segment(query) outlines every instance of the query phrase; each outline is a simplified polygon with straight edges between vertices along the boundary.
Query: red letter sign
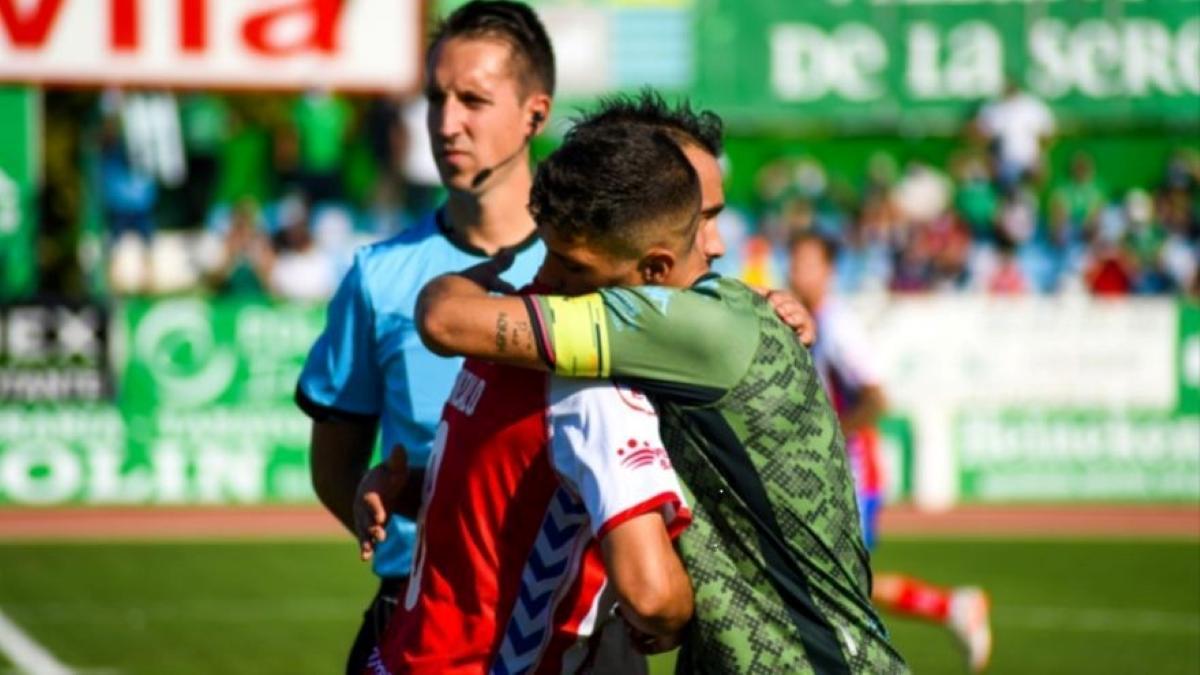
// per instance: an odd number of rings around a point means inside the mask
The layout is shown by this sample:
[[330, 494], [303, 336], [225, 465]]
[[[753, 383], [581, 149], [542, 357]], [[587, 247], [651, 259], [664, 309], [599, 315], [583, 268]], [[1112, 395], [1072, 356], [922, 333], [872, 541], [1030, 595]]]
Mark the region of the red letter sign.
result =
[[3, 24], [14, 47], [21, 49], [36, 48], [42, 46], [62, 4], [62, 0], [41, 0], [28, 16], [20, 16], [14, 4], [17, 0], [0, 0], [0, 20]]
[[[310, 49], [332, 54], [336, 51], [336, 31], [338, 26], [343, 0], [303, 0], [295, 5], [276, 8], [247, 19], [243, 28], [243, 38], [249, 48], [266, 56], [286, 56]], [[273, 23], [296, 13], [308, 14], [310, 29], [307, 39], [297, 41], [293, 44], [280, 44], [270, 39], [270, 28]]]

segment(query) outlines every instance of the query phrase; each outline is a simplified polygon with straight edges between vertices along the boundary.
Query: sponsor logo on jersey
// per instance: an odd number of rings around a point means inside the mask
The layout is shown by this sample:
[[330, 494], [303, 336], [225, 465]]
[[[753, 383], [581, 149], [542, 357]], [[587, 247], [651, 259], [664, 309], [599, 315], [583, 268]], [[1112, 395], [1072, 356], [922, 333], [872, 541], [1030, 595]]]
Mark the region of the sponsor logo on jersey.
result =
[[650, 415], [657, 415], [656, 411], [645, 394], [639, 390], [624, 386], [618, 385], [616, 387], [620, 400], [633, 410]]
[[635, 439], [629, 439], [624, 447], [618, 448], [616, 452], [621, 458], [621, 465], [627, 468], [636, 469], [656, 465], [665, 470], [670, 469], [671, 465], [668, 454], [663, 447], [652, 447], [648, 441], [639, 441]]
[[486, 388], [486, 381], [468, 370], [463, 368], [458, 375], [448, 402], [451, 406], [468, 416], [472, 416], [478, 403]]

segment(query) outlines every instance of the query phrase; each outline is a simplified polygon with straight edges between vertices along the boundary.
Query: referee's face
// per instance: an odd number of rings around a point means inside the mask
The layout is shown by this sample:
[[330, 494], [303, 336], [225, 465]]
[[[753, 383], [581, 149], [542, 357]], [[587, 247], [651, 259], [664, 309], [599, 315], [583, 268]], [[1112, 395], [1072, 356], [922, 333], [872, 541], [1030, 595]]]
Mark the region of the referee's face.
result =
[[535, 113], [544, 118], [549, 104], [549, 97], [539, 93], [523, 94], [511, 47], [499, 39], [458, 37], [447, 40], [433, 51], [426, 75], [425, 93], [428, 103], [427, 125], [435, 161], [444, 185], [452, 191], [477, 192], [502, 183], [515, 172], [528, 172], [526, 143], [535, 129]]

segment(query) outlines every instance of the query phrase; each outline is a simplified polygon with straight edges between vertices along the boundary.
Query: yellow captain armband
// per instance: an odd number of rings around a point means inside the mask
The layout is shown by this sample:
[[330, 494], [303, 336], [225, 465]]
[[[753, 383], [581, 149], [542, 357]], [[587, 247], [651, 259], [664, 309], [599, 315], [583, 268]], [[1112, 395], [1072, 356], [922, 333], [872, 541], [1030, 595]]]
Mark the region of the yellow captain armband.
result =
[[543, 296], [550, 316], [549, 321], [554, 354], [554, 369], [557, 374], [573, 377], [608, 377], [610, 373], [610, 346], [605, 307], [599, 294], [593, 293], [577, 297]]

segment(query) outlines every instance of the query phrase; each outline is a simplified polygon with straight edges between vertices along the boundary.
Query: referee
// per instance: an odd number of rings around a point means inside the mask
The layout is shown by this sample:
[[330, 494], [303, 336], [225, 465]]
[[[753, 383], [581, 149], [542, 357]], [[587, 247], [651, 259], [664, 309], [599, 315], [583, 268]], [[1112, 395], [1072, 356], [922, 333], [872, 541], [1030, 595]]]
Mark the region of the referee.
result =
[[[434, 276], [472, 266], [505, 249], [516, 254], [504, 280], [519, 288], [531, 281], [545, 254], [527, 207], [532, 179], [528, 145], [549, 117], [554, 89], [554, 56], [547, 32], [529, 7], [514, 2], [477, 0], [461, 7], [437, 27], [427, 49], [425, 93], [429, 104], [427, 124], [437, 169], [449, 195], [442, 207], [395, 238], [361, 248], [328, 309], [325, 329], [311, 348], [296, 391], [296, 403], [312, 420], [311, 461], [314, 489], [324, 505], [356, 536], [382, 583], [367, 609], [347, 662], [347, 673], [362, 673], [409, 575], [415, 527], [411, 521], [394, 516], [388, 523], [386, 539], [376, 546], [355, 527], [355, 495], [379, 433], [385, 457], [396, 445], [406, 448], [413, 468], [421, 468], [434, 442], [441, 413], [462, 360], [437, 357], [425, 349], [415, 331], [413, 313], [417, 292]], [[412, 499], [420, 500], [421, 476], [416, 474], [408, 483]]]

